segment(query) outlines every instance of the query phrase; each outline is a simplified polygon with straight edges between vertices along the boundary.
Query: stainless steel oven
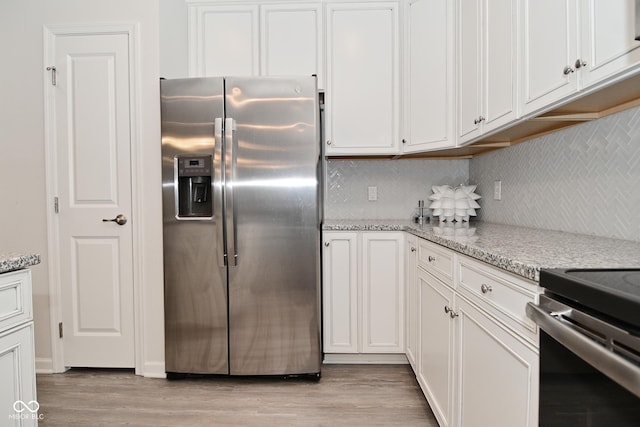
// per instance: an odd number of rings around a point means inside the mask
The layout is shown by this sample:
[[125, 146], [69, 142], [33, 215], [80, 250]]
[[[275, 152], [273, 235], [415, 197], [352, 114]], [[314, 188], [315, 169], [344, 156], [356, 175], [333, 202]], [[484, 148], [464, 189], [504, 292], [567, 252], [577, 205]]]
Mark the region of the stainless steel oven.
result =
[[539, 425], [543, 427], [556, 426], [615, 427], [640, 426], [640, 270], [634, 269], [599, 270], [589, 269], [542, 269], [540, 276], [540, 285], [546, 289], [537, 306], [530, 303], [527, 307], [527, 314], [540, 326], [540, 366]]

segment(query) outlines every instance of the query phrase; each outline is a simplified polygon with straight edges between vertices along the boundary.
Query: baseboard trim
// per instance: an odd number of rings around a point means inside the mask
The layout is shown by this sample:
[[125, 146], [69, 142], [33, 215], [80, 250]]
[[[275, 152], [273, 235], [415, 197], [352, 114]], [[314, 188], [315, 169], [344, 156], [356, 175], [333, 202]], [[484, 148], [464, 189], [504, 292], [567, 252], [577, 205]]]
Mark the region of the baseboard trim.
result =
[[408, 360], [404, 354], [355, 354], [333, 353], [325, 353], [323, 362], [326, 364], [408, 364]]
[[165, 366], [164, 362], [144, 362], [143, 372], [136, 374], [149, 378], [166, 378]]
[[54, 369], [53, 368], [53, 363], [52, 358], [35, 358], [35, 364], [36, 374], [51, 374], [55, 373]]

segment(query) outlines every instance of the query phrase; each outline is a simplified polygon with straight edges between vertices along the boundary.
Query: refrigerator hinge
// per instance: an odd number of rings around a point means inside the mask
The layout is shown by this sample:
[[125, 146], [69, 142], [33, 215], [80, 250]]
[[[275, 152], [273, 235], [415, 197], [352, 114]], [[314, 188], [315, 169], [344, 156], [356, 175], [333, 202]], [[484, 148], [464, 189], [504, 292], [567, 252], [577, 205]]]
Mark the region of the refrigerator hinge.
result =
[[61, 322], [60, 321], [58, 326], [59, 332], [59, 338], [63, 338], [63, 323]]
[[47, 71], [51, 71], [51, 84], [54, 86], [56, 86], [56, 67], [54, 66], [50, 66], [46, 68]]
[[54, 198], [54, 211], [57, 215], [59, 212], [59, 200], [57, 196], [55, 197]]

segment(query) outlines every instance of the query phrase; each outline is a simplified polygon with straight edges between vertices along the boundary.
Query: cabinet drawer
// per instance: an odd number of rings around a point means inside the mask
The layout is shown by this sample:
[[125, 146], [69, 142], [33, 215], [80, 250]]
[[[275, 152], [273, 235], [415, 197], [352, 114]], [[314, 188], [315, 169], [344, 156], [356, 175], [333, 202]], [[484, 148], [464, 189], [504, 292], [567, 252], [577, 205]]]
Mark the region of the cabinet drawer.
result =
[[32, 319], [32, 308], [31, 275], [30, 270], [20, 270], [15, 272], [5, 273], [0, 275], [0, 332], [9, 328]]
[[454, 253], [439, 245], [420, 239], [418, 246], [418, 265], [428, 271], [438, 276], [451, 286], [453, 283], [453, 265]]
[[525, 315], [525, 307], [528, 302], [537, 302], [540, 289], [535, 283], [514, 276], [482, 263], [477, 262], [466, 257], [460, 256], [457, 262], [459, 278], [458, 285], [458, 291], [463, 295], [474, 302], [533, 343], [537, 343], [537, 325]]

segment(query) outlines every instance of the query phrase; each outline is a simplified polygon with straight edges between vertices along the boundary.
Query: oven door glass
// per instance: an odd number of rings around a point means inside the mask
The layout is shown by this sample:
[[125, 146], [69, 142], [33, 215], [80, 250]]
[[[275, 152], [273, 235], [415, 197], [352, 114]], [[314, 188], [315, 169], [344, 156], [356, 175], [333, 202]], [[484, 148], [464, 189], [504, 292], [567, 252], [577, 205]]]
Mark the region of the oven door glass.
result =
[[640, 399], [585, 362], [542, 330], [540, 336], [540, 370], [539, 423], [540, 427], [548, 427], [555, 426], [614, 427], [640, 426]]

